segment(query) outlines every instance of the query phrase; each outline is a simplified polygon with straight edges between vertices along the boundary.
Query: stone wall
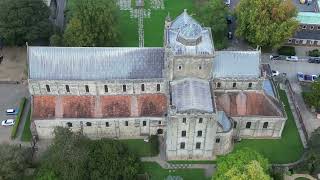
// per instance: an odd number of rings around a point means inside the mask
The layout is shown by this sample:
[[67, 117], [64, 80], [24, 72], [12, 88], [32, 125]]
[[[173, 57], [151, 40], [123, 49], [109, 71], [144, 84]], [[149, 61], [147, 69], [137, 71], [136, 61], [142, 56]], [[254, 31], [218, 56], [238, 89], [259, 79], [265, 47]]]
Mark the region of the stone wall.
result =
[[[235, 91], [240, 90], [262, 90], [263, 88], [263, 80], [261, 79], [214, 79], [212, 85], [213, 83], [213, 87], [216, 92], [228, 90], [230, 91], [235, 90]], [[237, 86], [233, 87], [234, 83], [236, 83], [235, 85]], [[251, 88], [250, 86], [251, 83]]]
[[164, 133], [166, 129], [166, 121], [164, 117], [158, 117], [160, 118], [152, 117], [144, 117], [142, 118], [93, 118], [58, 118], [54, 119], [40, 120], [34, 119], [34, 123], [36, 127], [37, 133], [40, 139], [48, 139], [53, 138], [53, 132], [54, 128], [58, 126], [65, 127], [69, 127], [73, 132], [82, 131], [83, 134], [91, 138], [124, 138], [128, 139], [133, 138], [141, 138], [144, 136], [156, 134], [160, 128]]
[[215, 145], [214, 146], [214, 155], [223, 155], [228, 153], [232, 151], [233, 149], [233, 129], [229, 130], [231, 131], [225, 132], [217, 132], [216, 138], [211, 140], [214, 141]]
[[[286, 117], [260, 117], [258, 116], [254, 117], [250, 117], [246, 116], [244, 117], [232, 117], [236, 124], [236, 128], [234, 130], [234, 136], [244, 138], [281, 138], [281, 135], [286, 121]], [[246, 127], [248, 122], [252, 123], [251, 124], [249, 129]], [[264, 123], [268, 123], [268, 124], [264, 129]]]
[[29, 88], [30, 94], [35, 95], [121, 95], [139, 94], [154, 93], [167, 93], [167, 86], [164, 79], [152, 79], [150, 80], [123, 80], [101, 81], [65, 81], [61, 80], [57, 81], [45, 81], [29, 80]]
[[[213, 140], [216, 134], [217, 124], [214, 114], [208, 114], [204, 115], [196, 114], [183, 114], [170, 116], [167, 124], [166, 145], [166, 151], [168, 160], [206, 159], [213, 159], [213, 151], [214, 145]], [[181, 143], [185, 143], [185, 148], [181, 147]], [[202, 131], [201, 136], [199, 136], [198, 131]], [[197, 149], [197, 143], [200, 143], [200, 147]], [[181, 131], [185, 131], [185, 137], [183, 137], [183, 132]], [[198, 120], [202, 117], [202, 122]], [[186, 118], [184, 123], [183, 118]]]
[[212, 75], [212, 69], [213, 57], [203, 56], [197, 56], [199, 57], [193, 56], [194, 57], [186, 56], [171, 56], [167, 58], [169, 69], [168, 75], [170, 80], [186, 78], [187, 77], [191, 77], [203, 79], [211, 79]]

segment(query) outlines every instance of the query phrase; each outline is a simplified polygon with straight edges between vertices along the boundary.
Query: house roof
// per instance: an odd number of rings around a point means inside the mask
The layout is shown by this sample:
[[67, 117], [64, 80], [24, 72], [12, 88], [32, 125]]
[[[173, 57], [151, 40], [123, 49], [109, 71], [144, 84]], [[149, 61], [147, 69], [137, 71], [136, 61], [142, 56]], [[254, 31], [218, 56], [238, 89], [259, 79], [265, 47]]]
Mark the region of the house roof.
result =
[[163, 76], [164, 60], [164, 52], [163, 48], [122, 48], [84, 47], [29, 47], [28, 50], [29, 72], [29, 79], [46, 80], [99, 80], [122, 79], [129, 79], [162, 78]]
[[216, 56], [214, 57], [213, 70], [213, 77], [216, 78], [256, 78], [260, 77], [261, 72], [260, 71], [260, 51], [218, 51], [217, 53], [216, 51]]
[[167, 30], [166, 32], [167, 40], [167, 45], [172, 51], [176, 55], [194, 55], [198, 54], [205, 55], [213, 55], [214, 49], [210, 28], [203, 27], [195, 20], [188, 14], [185, 9], [184, 12], [175, 19]]
[[294, 38], [301, 39], [305, 39], [320, 40], [320, 31], [317, 30], [313, 31], [304, 30], [302, 31], [296, 31], [293, 37]]
[[320, 12], [299, 12], [297, 16], [297, 20], [302, 24], [316, 24], [314, 25], [320, 24]]
[[196, 111], [212, 113], [214, 111], [213, 102], [211, 94], [209, 82], [204, 80], [197, 79], [191, 78], [188, 78], [176, 81], [175, 81], [171, 83], [172, 97], [172, 104], [176, 107], [178, 112], [183, 112], [195, 110]]

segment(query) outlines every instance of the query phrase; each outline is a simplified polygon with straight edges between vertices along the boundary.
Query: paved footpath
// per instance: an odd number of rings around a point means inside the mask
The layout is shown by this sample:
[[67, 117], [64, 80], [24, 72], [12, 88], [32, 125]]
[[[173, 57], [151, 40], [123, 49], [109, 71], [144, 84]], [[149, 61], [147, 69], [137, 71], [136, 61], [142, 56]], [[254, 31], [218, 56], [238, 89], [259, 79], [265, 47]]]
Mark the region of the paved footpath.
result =
[[205, 176], [208, 177], [212, 177], [212, 176], [216, 169], [215, 164], [176, 164], [168, 163], [167, 161], [161, 160], [160, 156], [156, 156], [154, 157], [142, 157], [141, 160], [143, 162], [155, 162], [159, 164], [162, 168], [167, 169], [204, 169], [205, 171]]

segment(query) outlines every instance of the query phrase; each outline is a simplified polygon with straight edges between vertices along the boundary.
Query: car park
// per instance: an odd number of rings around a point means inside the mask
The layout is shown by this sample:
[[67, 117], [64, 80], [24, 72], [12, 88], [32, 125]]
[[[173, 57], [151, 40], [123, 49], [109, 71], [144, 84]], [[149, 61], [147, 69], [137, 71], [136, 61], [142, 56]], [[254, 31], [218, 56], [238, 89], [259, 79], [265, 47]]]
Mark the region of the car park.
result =
[[10, 119], [6, 119], [8, 120], [3, 120], [1, 123], [2, 126], [10, 126], [14, 125], [15, 121], [16, 120]]
[[273, 78], [275, 76], [279, 76], [280, 72], [279, 74], [279, 71], [273, 70], [271, 71], [272, 73]]
[[7, 109], [6, 112], [7, 115], [16, 115], [18, 113], [18, 109], [10, 108], [12, 109]]
[[280, 60], [282, 58], [278, 55], [270, 55], [270, 60]]
[[298, 61], [298, 57], [296, 56], [287, 56], [286, 59], [288, 61]]

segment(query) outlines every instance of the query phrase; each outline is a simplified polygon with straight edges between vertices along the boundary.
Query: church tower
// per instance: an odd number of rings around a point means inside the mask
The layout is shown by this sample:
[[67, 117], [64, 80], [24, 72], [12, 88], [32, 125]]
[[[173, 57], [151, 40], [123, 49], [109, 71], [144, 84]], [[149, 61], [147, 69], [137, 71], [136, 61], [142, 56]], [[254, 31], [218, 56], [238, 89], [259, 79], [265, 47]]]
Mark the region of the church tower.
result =
[[165, 22], [164, 39], [165, 56], [166, 60], [167, 76], [170, 81], [177, 79], [180, 79], [188, 77], [194, 77], [202, 79], [208, 80], [212, 78], [212, 67], [214, 52], [214, 47], [210, 28], [203, 27], [195, 20], [185, 11], [180, 15], [179, 15], [173, 22], [168, 14]]

